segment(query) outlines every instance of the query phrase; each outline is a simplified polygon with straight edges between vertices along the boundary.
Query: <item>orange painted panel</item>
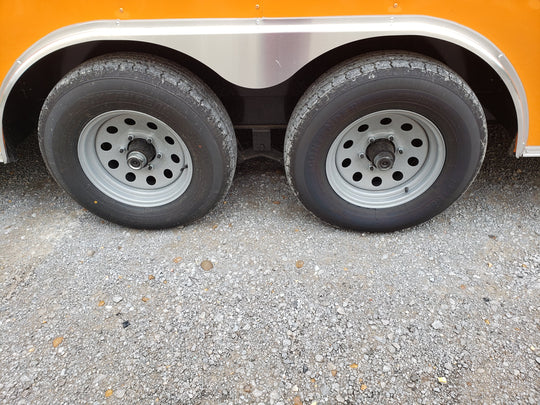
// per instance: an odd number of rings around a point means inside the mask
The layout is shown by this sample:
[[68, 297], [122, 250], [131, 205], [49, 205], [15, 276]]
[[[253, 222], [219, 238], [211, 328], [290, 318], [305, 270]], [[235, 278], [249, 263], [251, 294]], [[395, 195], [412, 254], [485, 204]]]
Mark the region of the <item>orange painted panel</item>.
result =
[[484, 0], [480, 1], [466, 0], [439, 1], [427, 0], [300, 0], [236, 0], [208, 2], [193, 0], [152, 1], [146, 0], [50, 0], [46, 1], [30, 0], [0, 0], [0, 81], [4, 77], [19, 56], [36, 41], [58, 28], [80, 22], [107, 19], [233, 18], [278, 17], [299, 17], [357, 15], [426, 15], [451, 20], [475, 30], [485, 36], [501, 49], [516, 69], [524, 85], [528, 98], [530, 118], [529, 146], [535, 145], [540, 146], [540, 76], [537, 71], [540, 64], [540, 0]]
[[361, 0], [357, 1], [337, 0], [316, 0], [292, 2], [288, 0], [264, 0], [263, 11], [264, 17], [286, 17], [292, 15], [312, 16], [373, 14], [406, 15], [426, 15], [450, 20], [475, 30], [489, 39], [506, 55], [517, 71], [522, 81], [527, 95], [530, 119], [528, 146], [540, 146], [540, 63], [540, 0], [485, 0], [481, 1], [461, 0], [444, 1], [424, 0]]
[[141, 0], [49, 0], [45, 1], [35, 0], [0, 0], [0, 77], [4, 77], [9, 69], [20, 55], [34, 43], [54, 30], [69, 25], [93, 20], [156, 19], [209, 18], [252, 18], [260, 16], [261, 10], [253, 0], [240, 0], [208, 2], [193, 0], [157, 1]]

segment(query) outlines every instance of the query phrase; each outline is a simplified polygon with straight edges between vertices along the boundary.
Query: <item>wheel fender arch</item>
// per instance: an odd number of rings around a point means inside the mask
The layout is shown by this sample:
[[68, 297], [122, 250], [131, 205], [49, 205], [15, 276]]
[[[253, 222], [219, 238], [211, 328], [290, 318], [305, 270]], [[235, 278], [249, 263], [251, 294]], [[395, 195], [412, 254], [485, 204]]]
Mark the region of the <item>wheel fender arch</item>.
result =
[[[158, 45], [180, 52], [200, 62], [234, 85], [254, 89], [274, 86], [288, 79], [309, 63], [324, 54], [340, 46], [371, 38], [407, 35], [412, 35], [444, 40], [466, 49], [486, 62], [498, 75], [506, 87], [512, 99], [516, 113], [517, 123], [516, 155], [521, 157], [526, 145], [529, 123], [526, 93], [517, 72], [507, 57], [488, 39], [479, 33], [455, 22], [428, 16], [405, 16], [372, 16], [248, 19], [132, 20], [125, 21], [113, 20], [93, 21], [67, 26], [53, 32], [39, 40], [19, 57], [8, 72], [0, 87], [0, 121], [2, 128], [0, 143], [0, 163], [9, 161], [4, 124], [4, 114], [9, 95], [26, 71], [51, 53], [79, 44], [95, 41], [135, 41]], [[235, 51], [236, 57], [230, 58], [230, 51]], [[247, 60], [251, 63], [238, 63]]]

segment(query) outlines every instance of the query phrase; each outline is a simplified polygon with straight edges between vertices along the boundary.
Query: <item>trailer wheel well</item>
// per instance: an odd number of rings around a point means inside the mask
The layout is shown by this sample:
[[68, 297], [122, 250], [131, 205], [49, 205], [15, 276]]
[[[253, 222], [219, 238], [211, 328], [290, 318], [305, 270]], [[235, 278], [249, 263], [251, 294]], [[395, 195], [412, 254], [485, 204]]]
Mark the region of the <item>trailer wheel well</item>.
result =
[[[414, 52], [437, 59], [454, 70], [468, 83], [482, 103], [488, 119], [497, 121], [504, 125], [510, 134], [515, 134], [517, 129], [516, 110], [508, 90], [499, 76], [487, 63], [469, 51], [449, 42], [421, 36], [391, 36], [362, 40], [338, 47], [312, 60], [285, 82], [273, 87], [264, 89], [247, 89], [228, 82], [207, 66], [185, 54], [159, 45], [130, 41], [100, 41], [83, 43], [56, 51], [38, 61], [21, 76], [8, 97], [3, 117], [3, 131], [10, 152], [27, 136], [35, 133], [40, 111], [46, 97], [59, 80], [71, 70], [90, 58], [113, 52], [138, 52], [156, 55], [180, 64], [192, 71], [211, 87], [224, 104], [234, 124], [238, 126], [275, 125], [286, 125], [294, 107], [306, 89], [323, 73], [334, 66], [348, 59], [368, 52], [389, 50]], [[269, 100], [277, 105], [269, 109], [266, 116], [256, 117], [259, 105], [267, 109]]]
[[302, 93], [317, 78], [326, 71], [341, 62], [353, 57], [370, 52], [381, 51], [404, 51], [413, 52], [436, 59], [451, 68], [462, 77], [473, 90], [481, 102], [486, 112], [488, 119], [497, 121], [504, 125], [510, 133], [515, 134], [517, 130], [516, 110], [507, 87], [497, 73], [482, 59], [468, 50], [449, 42], [433, 38], [418, 36], [390, 36], [369, 39], [348, 44], [327, 52], [305, 66], [292, 77], [292, 83], [298, 90], [290, 93]]

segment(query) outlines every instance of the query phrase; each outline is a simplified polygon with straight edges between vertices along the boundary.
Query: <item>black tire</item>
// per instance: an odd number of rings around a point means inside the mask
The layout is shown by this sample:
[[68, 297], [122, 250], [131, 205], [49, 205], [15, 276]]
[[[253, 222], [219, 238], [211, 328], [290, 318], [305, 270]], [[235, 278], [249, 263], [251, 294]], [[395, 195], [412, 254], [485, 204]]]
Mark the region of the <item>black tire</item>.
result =
[[167, 61], [147, 55], [126, 53], [106, 55], [86, 62], [67, 74], [50, 93], [42, 109], [39, 124], [39, 143], [45, 162], [54, 178], [73, 198], [90, 211], [109, 221], [130, 227], [151, 229], [172, 227], [189, 223], [206, 214], [225, 196], [231, 184], [235, 169], [237, 148], [233, 127], [225, 109], [214, 93], [192, 73]]
[[485, 153], [487, 137], [487, 128], [483, 109], [473, 92], [458, 75], [437, 61], [411, 53], [374, 53], [350, 60], [326, 73], [308, 89], [299, 101], [291, 117], [286, 134], [284, 157], [288, 181], [304, 206], [326, 222], [337, 226], [364, 231], [392, 231], [419, 224], [442, 212], [464, 192], [478, 173]]

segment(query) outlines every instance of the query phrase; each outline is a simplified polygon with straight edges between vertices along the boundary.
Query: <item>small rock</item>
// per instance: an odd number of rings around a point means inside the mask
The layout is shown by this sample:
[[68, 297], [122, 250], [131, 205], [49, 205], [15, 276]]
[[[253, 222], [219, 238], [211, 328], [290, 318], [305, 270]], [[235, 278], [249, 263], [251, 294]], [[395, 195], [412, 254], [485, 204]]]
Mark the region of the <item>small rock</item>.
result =
[[263, 395], [263, 391], [259, 390], [260, 389], [255, 389], [253, 392], [253, 396], [259, 398], [257, 397], [261, 397]]
[[304, 266], [304, 261], [300, 260], [297, 260], [295, 264], [296, 268], [300, 269], [301, 268]]
[[20, 379], [20, 382], [24, 388], [25, 389], [26, 389], [30, 388], [33, 382], [33, 380], [29, 377], [27, 375], [23, 375]]
[[337, 313], [341, 315], [345, 315], [345, 311], [342, 307], [338, 307], [337, 309]]
[[116, 303], [118, 303], [122, 301], [123, 299], [123, 297], [119, 296], [114, 296], [113, 298], [113, 302]]
[[431, 324], [432, 328], [436, 329], [434, 330], [439, 330], [443, 328], [443, 323], [438, 320], [435, 321]]
[[124, 389], [120, 389], [116, 391], [115, 390], [114, 395], [115, 397], [121, 399], [124, 397], [126, 391]]
[[212, 269], [214, 267], [212, 262], [208, 260], [204, 260], [200, 265], [203, 270], [208, 271]]
[[96, 250], [88, 250], [87, 252], [87, 256], [90, 257], [94, 256], [96, 252], [94, 251]]
[[390, 372], [391, 371], [391, 367], [387, 365], [384, 365], [383, 368], [383, 372], [386, 373]]
[[102, 380], [106, 378], [106, 376], [102, 374], [99, 375], [93, 380], [92, 384], [97, 386]]
[[249, 393], [253, 392], [252, 391], [252, 386], [250, 384], [246, 384], [243, 388], [244, 392]]
[[63, 342], [64, 338], [60, 336], [60, 337], [55, 338], [52, 343], [54, 348], [56, 348]]
[[538, 364], [540, 364], [540, 357], [536, 357], [536, 359], [535, 359]]
[[295, 396], [293, 400], [293, 405], [303, 405], [303, 403], [300, 397], [299, 396]]
[[324, 359], [324, 357], [322, 355], [318, 354], [315, 356], [315, 360], [318, 362], [322, 362]]
[[336, 401], [340, 403], [344, 403], [345, 401], [345, 400], [339, 393], [336, 397]]

